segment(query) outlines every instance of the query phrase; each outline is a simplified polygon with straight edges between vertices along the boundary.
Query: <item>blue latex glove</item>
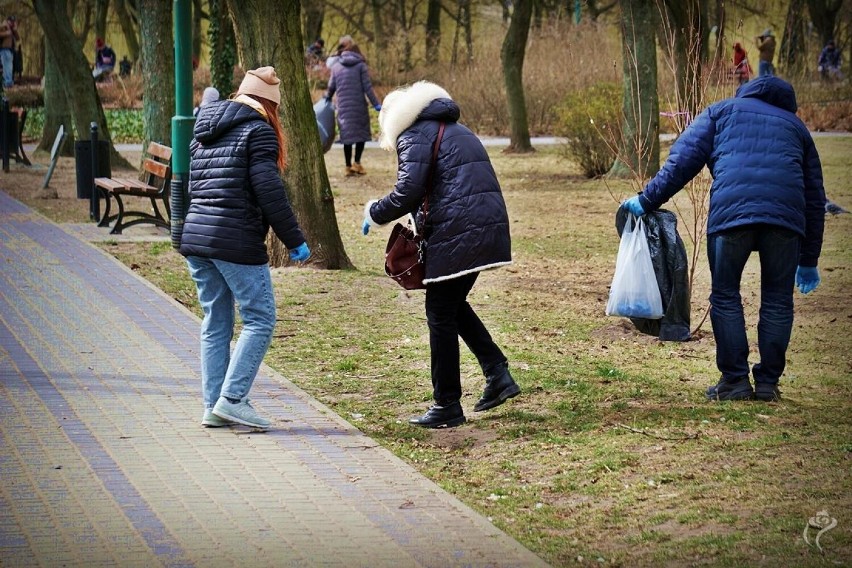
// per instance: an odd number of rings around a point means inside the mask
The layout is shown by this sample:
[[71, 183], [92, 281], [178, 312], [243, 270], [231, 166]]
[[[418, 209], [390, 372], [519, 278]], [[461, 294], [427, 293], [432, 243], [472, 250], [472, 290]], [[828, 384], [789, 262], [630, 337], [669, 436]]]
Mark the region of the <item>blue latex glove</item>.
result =
[[797, 269], [795, 279], [796, 285], [802, 294], [807, 294], [817, 288], [821, 281], [817, 267], [810, 267], [798, 266]]
[[364, 219], [362, 226], [362, 234], [366, 236], [369, 232], [370, 228], [370, 223], [368, 219]]
[[380, 104], [374, 106], [374, 110], [379, 111], [381, 111], [382, 107], [382, 105]]
[[620, 206], [626, 209], [635, 216], [640, 217], [645, 214], [645, 212], [639, 200], [639, 196], [637, 195], [623, 202]]
[[290, 260], [297, 262], [302, 262], [306, 260], [310, 257], [310, 250], [307, 243], [303, 243], [296, 248], [290, 250]]

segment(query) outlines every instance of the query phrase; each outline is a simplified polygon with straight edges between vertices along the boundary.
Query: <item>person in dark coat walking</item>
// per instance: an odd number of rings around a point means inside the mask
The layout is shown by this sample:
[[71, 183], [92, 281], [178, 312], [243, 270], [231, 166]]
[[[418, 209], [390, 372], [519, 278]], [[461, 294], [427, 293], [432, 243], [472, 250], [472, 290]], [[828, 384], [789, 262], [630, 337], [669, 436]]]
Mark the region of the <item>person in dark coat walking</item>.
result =
[[[340, 141], [343, 145], [346, 170], [345, 176], [364, 175], [366, 171], [361, 164], [361, 158], [366, 142], [372, 139], [369, 111], [366, 101], [367, 98], [375, 110], [380, 111], [382, 106], [373, 89], [366, 60], [355, 42], [341, 43], [339, 55], [336, 62], [332, 67], [326, 98], [330, 99], [336, 94], [337, 118], [340, 136]], [[353, 145], [355, 150], [353, 159]]]
[[[676, 141], [664, 166], [639, 195], [624, 202], [623, 206], [637, 216], [658, 209], [707, 165], [713, 177], [707, 226], [707, 246], [711, 275], [710, 313], [716, 344], [716, 362], [722, 378], [705, 391], [710, 400], [734, 400], [756, 398], [767, 402], [779, 399], [778, 382], [784, 370], [794, 316], [793, 284], [805, 295], [821, 283], [817, 266], [822, 247], [826, 200], [820, 159], [809, 131], [796, 115], [797, 105], [793, 86], [776, 77], [764, 75], [739, 87], [735, 97], [715, 103], [698, 116]], [[761, 269], [761, 305], [757, 332], [760, 361], [751, 368], [755, 388], [749, 380], [749, 348], [740, 289], [744, 268], [752, 250], [759, 253]]]
[[[419, 230], [426, 240], [425, 275], [426, 292], [425, 309], [430, 335], [431, 369], [434, 403], [424, 415], [410, 419], [410, 423], [429, 428], [457, 426], [465, 422], [461, 399], [459, 336], [476, 356], [486, 379], [484, 393], [474, 407], [474, 412], [490, 409], [519, 394], [520, 389], [509, 372], [507, 359], [468, 302], [467, 297], [481, 271], [512, 263], [509, 219], [499, 183], [485, 148], [475, 134], [459, 123], [459, 107], [442, 87], [425, 81], [388, 93], [379, 116], [381, 148], [398, 154], [398, 179], [391, 194], [366, 205], [362, 231], [366, 236], [373, 225], [384, 225], [406, 215], [415, 215]], [[445, 126], [429, 188], [433, 149], [442, 122]], [[423, 227], [423, 205], [428, 193], [428, 213]]]
[[[189, 191], [190, 202], [184, 223], [179, 252], [185, 256], [190, 273], [196, 284], [199, 301], [204, 315], [201, 330], [201, 367], [204, 410], [202, 426], [217, 427], [235, 423], [263, 429], [271, 424], [250, 405], [247, 396], [271, 341], [276, 319], [276, 308], [265, 238], [270, 227], [289, 250], [291, 259], [300, 263], [311, 254], [289, 202], [287, 189], [280, 175], [286, 167], [286, 145], [278, 114], [280, 99], [279, 81], [273, 68], [268, 66], [248, 71], [233, 100], [216, 101], [203, 105], [199, 110], [190, 147], [191, 157]], [[234, 333], [234, 303], [239, 306], [243, 327], [232, 354], [229, 347]]]

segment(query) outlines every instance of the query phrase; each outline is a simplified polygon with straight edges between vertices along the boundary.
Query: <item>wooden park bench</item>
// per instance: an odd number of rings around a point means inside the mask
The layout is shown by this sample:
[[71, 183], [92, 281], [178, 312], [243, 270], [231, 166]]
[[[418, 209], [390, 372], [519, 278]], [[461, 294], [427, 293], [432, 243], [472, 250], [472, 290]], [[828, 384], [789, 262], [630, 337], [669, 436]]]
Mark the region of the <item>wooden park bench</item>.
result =
[[[121, 234], [124, 229], [141, 224], [151, 224], [168, 229], [170, 225], [169, 187], [171, 180], [171, 164], [172, 148], [152, 141], [148, 147], [142, 168], [144, 180], [119, 177], [96, 177], [93, 184], [106, 196], [105, 210], [97, 226], [107, 226], [114, 221], [110, 234]], [[147, 211], [139, 210], [126, 210], [124, 199], [129, 196], [142, 198], [150, 200], [151, 209]], [[110, 215], [111, 199], [115, 199], [118, 209], [116, 214]]]

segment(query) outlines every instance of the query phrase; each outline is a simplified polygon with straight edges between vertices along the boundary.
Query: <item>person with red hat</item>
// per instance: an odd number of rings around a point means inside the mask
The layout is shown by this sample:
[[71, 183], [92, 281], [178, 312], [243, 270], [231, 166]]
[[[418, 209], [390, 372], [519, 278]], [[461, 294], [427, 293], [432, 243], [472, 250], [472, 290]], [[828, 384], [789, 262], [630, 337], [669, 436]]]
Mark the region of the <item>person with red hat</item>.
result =
[[108, 78], [111, 74], [116, 64], [116, 55], [112, 48], [101, 38], [96, 38], [96, 49], [95, 66], [92, 73], [94, 78], [98, 81]]

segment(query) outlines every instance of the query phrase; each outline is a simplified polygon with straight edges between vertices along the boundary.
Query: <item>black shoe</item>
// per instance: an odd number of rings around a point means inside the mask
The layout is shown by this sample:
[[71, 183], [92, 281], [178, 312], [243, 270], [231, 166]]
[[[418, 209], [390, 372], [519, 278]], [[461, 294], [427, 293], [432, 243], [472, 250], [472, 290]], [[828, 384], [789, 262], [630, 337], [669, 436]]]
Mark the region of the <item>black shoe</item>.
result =
[[478, 412], [493, 408], [502, 404], [507, 400], [520, 394], [521, 390], [509, 372], [507, 363], [503, 363], [490, 373], [486, 374], [486, 385], [482, 397], [475, 405], [473, 411]]
[[446, 428], [458, 426], [466, 422], [461, 403], [457, 401], [443, 405], [437, 404], [432, 405], [424, 415], [410, 418], [408, 423], [427, 428]]
[[706, 395], [708, 400], [728, 401], [729, 400], [748, 400], [753, 398], [754, 392], [747, 376], [734, 381], [729, 381], [721, 380], [715, 385], [707, 388]]
[[755, 383], [755, 392], [754, 396], [756, 400], [767, 402], [773, 402], [781, 399], [781, 393], [776, 384], [770, 383]]

